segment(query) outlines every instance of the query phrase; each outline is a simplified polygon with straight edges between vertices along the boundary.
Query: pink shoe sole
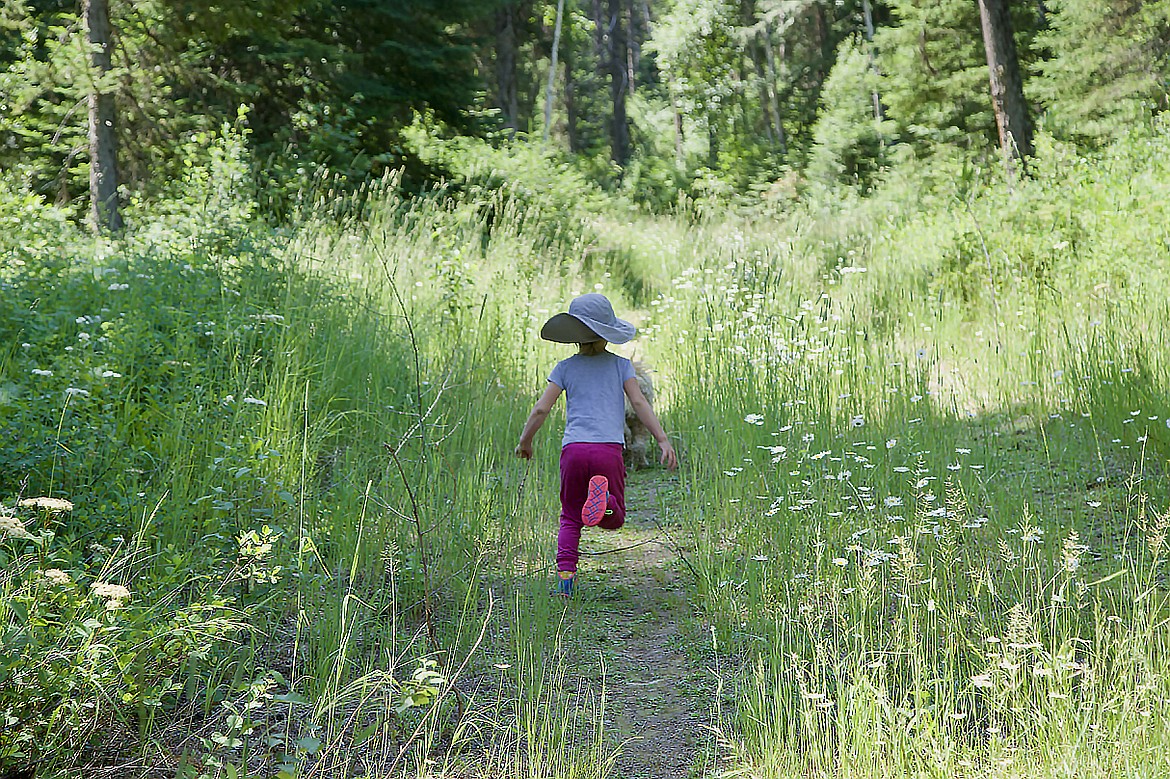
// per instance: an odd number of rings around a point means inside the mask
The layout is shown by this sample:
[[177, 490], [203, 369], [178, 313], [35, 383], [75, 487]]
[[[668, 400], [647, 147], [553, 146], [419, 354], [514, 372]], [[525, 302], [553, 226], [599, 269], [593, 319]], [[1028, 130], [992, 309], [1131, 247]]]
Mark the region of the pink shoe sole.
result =
[[588, 487], [586, 499], [583, 506], [581, 519], [584, 525], [592, 527], [598, 525], [605, 516], [608, 500], [608, 478], [601, 475], [595, 475], [590, 480]]

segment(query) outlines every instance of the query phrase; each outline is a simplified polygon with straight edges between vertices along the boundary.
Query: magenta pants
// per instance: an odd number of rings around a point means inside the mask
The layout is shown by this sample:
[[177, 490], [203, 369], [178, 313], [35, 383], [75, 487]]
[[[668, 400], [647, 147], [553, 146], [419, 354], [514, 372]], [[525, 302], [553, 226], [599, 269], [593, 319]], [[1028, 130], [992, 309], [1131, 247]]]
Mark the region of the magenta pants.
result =
[[595, 475], [604, 475], [609, 481], [608, 509], [613, 512], [606, 515], [598, 526], [610, 530], [616, 530], [624, 524], [625, 516], [624, 491], [625, 469], [622, 444], [613, 443], [572, 443], [563, 447], [560, 459], [561, 483], [561, 509], [558, 539], [557, 566], [559, 571], [576, 572], [579, 555], [578, 550], [583, 525], [581, 515], [590, 479]]

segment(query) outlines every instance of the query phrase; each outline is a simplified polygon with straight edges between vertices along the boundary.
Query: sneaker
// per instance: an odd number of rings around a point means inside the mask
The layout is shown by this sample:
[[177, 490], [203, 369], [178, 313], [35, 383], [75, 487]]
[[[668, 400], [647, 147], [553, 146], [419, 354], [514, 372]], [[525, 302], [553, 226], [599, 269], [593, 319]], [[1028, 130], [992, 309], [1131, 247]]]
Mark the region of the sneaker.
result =
[[606, 514], [608, 499], [608, 478], [602, 475], [595, 475], [590, 479], [581, 517], [584, 525], [592, 527], [598, 525]]
[[563, 571], [559, 573], [558, 579], [554, 593], [559, 596], [566, 597], [572, 597], [575, 593], [576, 587], [575, 576], [574, 572]]

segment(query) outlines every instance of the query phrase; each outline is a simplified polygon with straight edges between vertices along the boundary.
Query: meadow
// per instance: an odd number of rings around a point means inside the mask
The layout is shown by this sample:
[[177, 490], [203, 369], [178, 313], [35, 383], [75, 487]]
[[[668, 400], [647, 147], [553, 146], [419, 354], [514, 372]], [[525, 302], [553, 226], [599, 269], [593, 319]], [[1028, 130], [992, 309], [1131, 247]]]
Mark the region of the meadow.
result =
[[562, 348], [538, 340], [539, 325], [578, 294], [600, 288], [642, 332], [628, 350], [654, 368], [659, 412], [684, 462], [677, 475], [657, 474], [657, 511], [685, 594], [657, 619], [679, 621], [696, 682], [688, 697], [707, 737], [693, 758], [693, 777], [1163, 776], [1169, 773], [1166, 565], [1170, 404], [1165, 328], [1170, 242], [1170, 130], [1163, 126], [1091, 155], [1045, 140], [1030, 179], [1014, 182], [942, 160], [894, 176], [871, 198], [823, 193], [779, 210], [684, 202], [668, 217], [627, 211], [553, 164], [471, 171], [471, 185], [408, 198], [392, 176], [349, 196], [314, 188], [288, 226], [265, 225], [230, 137], [211, 166], [190, 170], [172, 200], [139, 205], [118, 241], [87, 237], [51, 206], [7, 190], [0, 201], [0, 465], [0, 768], [38, 767], [38, 776], [596, 777], [623, 776], [621, 756], [647, 747], [612, 730], [606, 700], [624, 681], [602, 671], [582, 677], [583, 656], [623, 651], [620, 629], [602, 647], [573, 637], [617, 626], [634, 595], [606, 589], [597, 563], [585, 561], [582, 597], [567, 603], [551, 596], [558, 418], [542, 433], [531, 465], [511, 457], [522, 423]]

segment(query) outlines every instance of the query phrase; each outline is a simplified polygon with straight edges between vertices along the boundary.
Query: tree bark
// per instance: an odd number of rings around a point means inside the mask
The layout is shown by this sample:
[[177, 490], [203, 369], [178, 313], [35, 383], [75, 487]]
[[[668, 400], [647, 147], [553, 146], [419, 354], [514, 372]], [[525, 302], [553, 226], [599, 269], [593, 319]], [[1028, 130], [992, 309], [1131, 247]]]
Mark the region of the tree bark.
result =
[[827, 78], [829, 70], [835, 55], [831, 37], [830, 25], [824, 5], [820, 2], [814, 2], [812, 6], [814, 23], [814, 34], [819, 54], [813, 72], [815, 80], [815, 89], [818, 95]]
[[543, 137], [546, 142], [549, 140], [552, 117], [552, 105], [554, 94], [554, 86], [562, 26], [564, 6], [564, 0], [558, 0], [550, 62], [545, 104], [545, 116]]
[[91, 215], [95, 229], [121, 230], [123, 224], [119, 210], [118, 193], [117, 141], [115, 127], [116, 111], [114, 95], [105, 91], [105, 78], [112, 68], [112, 37], [107, 0], [84, 0], [83, 10], [91, 53], [90, 58], [92, 82], [88, 97], [89, 154], [90, 158], [89, 184], [91, 205]]
[[774, 125], [774, 131], [781, 153], [787, 155], [787, 141], [781, 117], [777, 87], [778, 77], [775, 54], [772, 44], [771, 24], [765, 26], [763, 37], [765, 53], [768, 70], [768, 91]]
[[576, 101], [576, 85], [573, 68], [572, 46], [568, 46], [565, 53], [564, 62], [564, 96], [566, 112], [566, 129], [570, 151], [575, 153], [582, 151], [582, 145], [580, 137], [577, 106]]
[[517, 78], [517, 58], [516, 6], [512, 2], [499, 7], [496, 16], [496, 67], [497, 97], [505, 126], [513, 137], [519, 129], [519, 100]]
[[624, 167], [629, 159], [629, 130], [626, 103], [629, 87], [626, 64], [627, 60], [627, 39], [624, 24], [624, 0], [608, 0], [606, 51], [613, 109], [610, 126], [611, 132], [611, 158], [620, 167]]
[[1014, 171], [1017, 164], [1026, 167], [1026, 159], [1033, 154], [1032, 131], [1023, 90], [1021, 74], [1007, 0], [978, 0], [986, 56], [989, 68], [991, 98], [1001, 147], [1010, 171]]
[[[868, 60], [871, 71], [876, 75], [878, 70], [873, 42], [875, 31], [870, 0], [863, 0], [863, 14], [865, 30], [865, 38], [868, 44]], [[883, 118], [883, 111], [879, 92], [875, 88], [871, 93], [874, 117], [879, 123]]]
[[638, 83], [638, 75], [641, 67], [642, 47], [649, 35], [649, 30], [652, 18], [649, 3], [644, 0], [640, 3], [636, 0], [630, 0], [629, 9], [629, 18], [627, 80], [630, 95], [635, 93]]

